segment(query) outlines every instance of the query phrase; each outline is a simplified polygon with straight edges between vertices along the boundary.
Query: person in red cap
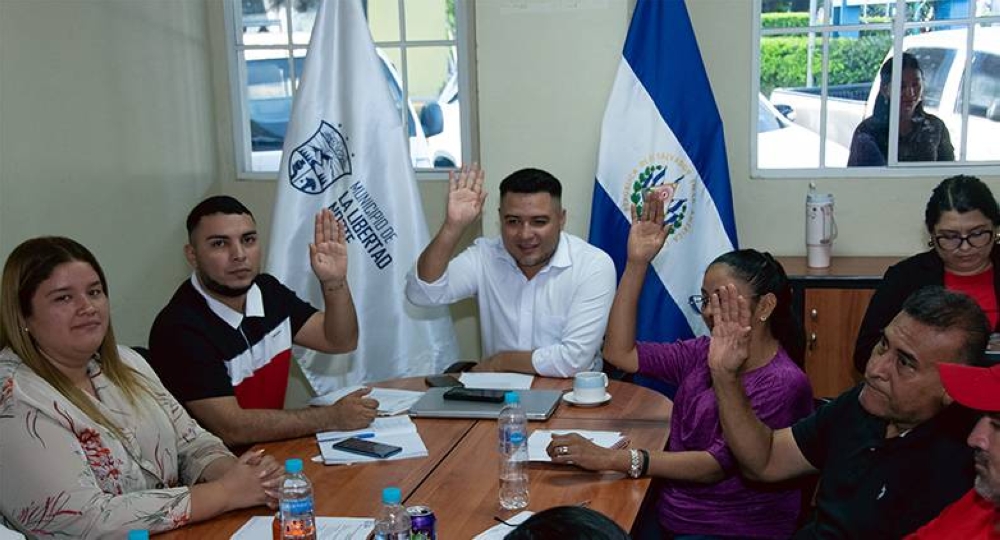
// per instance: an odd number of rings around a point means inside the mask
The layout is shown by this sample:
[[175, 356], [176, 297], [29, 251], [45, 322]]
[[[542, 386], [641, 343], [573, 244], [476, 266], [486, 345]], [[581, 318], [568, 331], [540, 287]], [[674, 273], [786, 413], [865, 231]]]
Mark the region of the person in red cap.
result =
[[957, 402], [969, 408], [984, 412], [967, 438], [967, 443], [974, 451], [976, 476], [973, 489], [960, 499], [943, 510], [941, 514], [907, 538], [915, 540], [930, 539], [942, 540], [951, 539], [971, 540], [984, 539], [1000, 539], [1000, 446], [1000, 364], [988, 368], [944, 363], [938, 365], [941, 379], [947, 393]]

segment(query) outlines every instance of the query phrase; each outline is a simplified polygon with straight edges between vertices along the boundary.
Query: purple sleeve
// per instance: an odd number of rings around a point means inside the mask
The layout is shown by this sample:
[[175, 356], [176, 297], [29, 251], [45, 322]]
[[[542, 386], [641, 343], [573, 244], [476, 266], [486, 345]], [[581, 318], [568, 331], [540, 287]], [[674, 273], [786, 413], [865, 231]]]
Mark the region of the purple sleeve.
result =
[[[813, 400], [811, 387], [805, 374], [788, 357], [779, 357], [763, 368], [744, 376], [743, 384], [749, 401], [758, 419], [773, 430], [787, 428], [813, 411]], [[737, 472], [738, 465], [725, 441], [718, 424], [718, 437], [706, 450], [715, 458], [726, 473]]]
[[709, 338], [705, 336], [692, 339], [679, 341], [671, 343], [649, 342], [637, 342], [638, 373], [655, 377], [678, 385], [684, 377], [694, 369], [707, 361]]

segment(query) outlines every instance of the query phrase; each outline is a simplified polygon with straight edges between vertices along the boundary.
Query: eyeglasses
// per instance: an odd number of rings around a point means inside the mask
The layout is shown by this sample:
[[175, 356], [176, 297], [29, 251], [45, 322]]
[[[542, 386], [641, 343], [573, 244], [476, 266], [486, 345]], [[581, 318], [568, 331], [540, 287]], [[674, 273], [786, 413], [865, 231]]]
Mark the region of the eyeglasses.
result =
[[959, 250], [963, 243], [967, 242], [971, 248], [979, 248], [984, 247], [992, 242], [994, 238], [994, 232], [989, 229], [985, 229], [965, 235], [955, 235], [951, 234], [934, 236], [934, 243], [941, 249], [947, 251]]
[[702, 314], [704, 309], [709, 303], [710, 299], [710, 295], [693, 295], [689, 297], [688, 302], [689, 307], [694, 310], [694, 312], [698, 314]]
[[[693, 295], [689, 297], [688, 302], [689, 307], [697, 314], [701, 315], [706, 307], [709, 305], [711, 295]], [[751, 299], [757, 299], [760, 295], [755, 294], [749, 297]]]

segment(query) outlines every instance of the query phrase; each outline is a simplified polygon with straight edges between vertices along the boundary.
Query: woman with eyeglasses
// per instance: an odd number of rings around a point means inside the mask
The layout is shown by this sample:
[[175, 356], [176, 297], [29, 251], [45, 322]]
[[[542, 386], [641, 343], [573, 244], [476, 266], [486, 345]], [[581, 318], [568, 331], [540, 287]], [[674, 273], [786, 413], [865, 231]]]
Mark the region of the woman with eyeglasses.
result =
[[[649, 476], [661, 479], [657, 508], [660, 527], [675, 538], [788, 538], [793, 534], [801, 505], [801, 494], [799, 489], [759, 489], [740, 476], [739, 468], [724, 439], [707, 361], [711, 337], [704, 336], [672, 343], [636, 342], [637, 305], [648, 267], [665, 243], [664, 208], [666, 196], [648, 199], [640, 217], [633, 206], [626, 265], [612, 306], [603, 353], [605, 359], [625, 371], [651, 376], [677, 385], [667, 449], [603, 449], [577, 435], [555, 436], [547, 451], [554, 461], [596, 471], [617, 470], [634, 477]], [[690, 298], [690, 306], [713, 328], [713, 311], [708, 299], [721, 288], [731, 284], [751, 303], [750, 355], [743, 380], [751, 404], [762, 420], [774, 429], [786, 427], [813, 411], [810, 382], [796, 363], [804, 353], [804, 336], [790, 307], [791, 292], [784, 270], [769, 254], [747, 249], [722, 254], [705, 270], [700, 294]]]
[[925, 209], [925, 224], [930, 237], [928, 244], [930, 250], [908, 258], [889, 268], [871, 300], [859, 331], [854, 352], [854, 363], [859, 372], [863, 373], [874, 346], [880, 339], [882, 330], [899, 311], [905, 299], [913, 292], [927, 285], [937, 285], [967, 294], [976, 300], [987, 316], [993, 332], [999, 331], [1000, 277], [996, 269], [1000, 259], [1000, 250], [997, 246], [997, 232], [1000, 225], [1000, 208], [989, 187], [976, 177], [960, 175], [945, 179], [934, 189]]

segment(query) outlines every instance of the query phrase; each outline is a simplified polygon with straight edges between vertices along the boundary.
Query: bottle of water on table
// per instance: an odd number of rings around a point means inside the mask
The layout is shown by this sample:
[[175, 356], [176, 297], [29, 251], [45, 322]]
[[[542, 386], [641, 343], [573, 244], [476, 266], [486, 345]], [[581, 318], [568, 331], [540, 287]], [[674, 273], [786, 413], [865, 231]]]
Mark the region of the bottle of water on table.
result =
[[505, 404], [498, 417], [498, 433], [500, 453], [500, 483], [499, 498], [501, 507], [508, 510], [517, 510], [527, 507], [529, 498], [527, 465], [528, 461], [527, 434], [527, 417], [516, 392], [507, 392], [505, 396]]
[[316, 540], [314, 502], [312, 485], [302, 472], [303, 464], [301, 459], [289, 459], [285, 461], [286, 476], [280, 490], [280, 509], [283, 540]]
[[382, 496], [383, 507], [376, 518], [374, 532], [374, 540], [409, 540], [411, 532], [411, 519], [409, 513], [401, 504], [401, 490], [396, 487], [388, 487], [383, 489]]

